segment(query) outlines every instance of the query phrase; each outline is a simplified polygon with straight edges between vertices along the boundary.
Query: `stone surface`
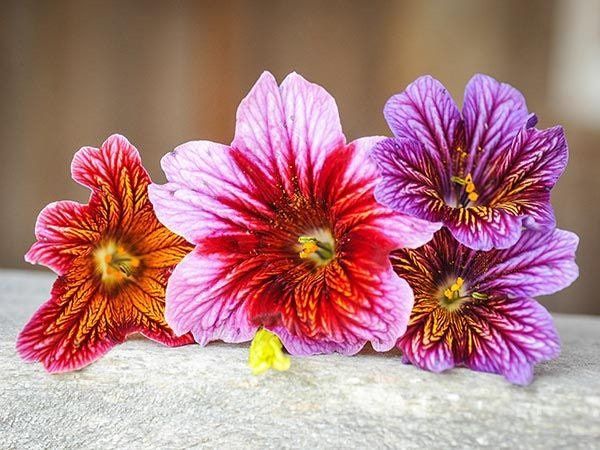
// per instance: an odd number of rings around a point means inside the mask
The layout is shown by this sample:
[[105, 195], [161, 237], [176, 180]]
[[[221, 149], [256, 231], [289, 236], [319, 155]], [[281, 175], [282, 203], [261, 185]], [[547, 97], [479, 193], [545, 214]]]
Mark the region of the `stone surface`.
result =
[[556, 320], [564, 344], [561, 358], [538, 367], [534, 383], [525, 388], [510, 385], [500, 377], [457, 369], [437, 376], [400, 363], [398, 354], [384, 355], [367, 352], [351, 358], [335, 355], [293, 359], [290, 371], [253, 377], [246, 366], [247, 346], [216, 344], [204, 348], [193, 346], [171, 349], [137, 337], [109, 352], [104, 358], [78, 373], [48, 376], [39, 364], [21, 363], [14, 350], [15, 335], [39, 304], [46, 299], [53, 277], [41, 274], [0, 271], [0, 448], [187, 448], [192, 447], [229, 448], [459, 448], [479, 446], [498, 448], [599, 448], [600, 442], [600, 318], [557, 315]]

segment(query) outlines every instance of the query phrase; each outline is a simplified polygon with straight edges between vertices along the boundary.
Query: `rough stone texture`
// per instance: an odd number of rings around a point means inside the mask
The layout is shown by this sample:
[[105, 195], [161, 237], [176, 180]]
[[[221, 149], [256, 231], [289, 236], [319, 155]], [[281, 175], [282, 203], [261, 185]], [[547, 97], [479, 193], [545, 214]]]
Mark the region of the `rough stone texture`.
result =
[[510, 385], [500, 377], [457, 369], [438, 376], [401, 363], [397, 354], [383, 355], [367, 352], [352, 358], [335, 355], [293, 359], [290, 371], [253, 377], [246, 366], [247, 346], [219, 344], [172, 349], [135, 337], [86, 369], [73, 374], [47, 375], [39, 364], [25, 364], [17, 358], [14, 348], [15, 335], [38, 305], [47, 297], [52, 277], [38, 274], [0, 271], [0, 448], [186, 448], [190, 447], [231, 448], [444, 448], [481, 446], [499, 448], [598, 448], [600, 441], [600, 318], [577, 316], [555, 317], [564, 343], [560, 359], [538, 367], [534, 384], [525, 388]]

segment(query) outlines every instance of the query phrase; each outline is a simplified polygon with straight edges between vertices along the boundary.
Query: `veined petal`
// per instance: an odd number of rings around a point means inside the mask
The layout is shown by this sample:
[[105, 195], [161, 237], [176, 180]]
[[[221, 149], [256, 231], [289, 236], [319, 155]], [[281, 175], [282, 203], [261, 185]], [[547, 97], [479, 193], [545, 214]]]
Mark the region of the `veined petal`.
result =
[[384, 116], [396, 137], [416, 140], [422, 143], [427, 151], [431, 153], [432, 157], [437, 157], [447, 170], [448, 179], [451, 175], [452, 161], [451, 153], [454, 146], [454, 141], [461, 118], [457, 106], [446, 88], [437, 80], [428, 75], [419, 78], [408, 86], [405, 91], [390, 98], [384, 107]]
[[[316, 309], [313, 325], [307, 330], [307, 321], [301, 317], [282, 315], [282, 324], [268, 327], [279, 336], [288, 352], [294, 355], [309, 355], [336, 352], [347, 355], [356, 354], [369, 340], [376, 351], [387, 351], [394, 347], [399, 337], [405, 332], [413, 301], [413, 293], [407, 283], [396, 275], [391, 269], [378, 275], [350, 262], [331, 269], [327, 276], [326, 290], [321, 291], [314, 286], [310, 290], [301, 285], [294, 293], [294, 304]], [[306, 317], [312, 317], [309, 311]]]
[[375, 190], [375, 197], [381, 203], [399, 212], [412, 215], [433, 222], [438, 222], [442, 220], [446, 203], [444, 197], [449, 190], [448, 181], [444, 174], [445, 170], [439, 160], [426, 151], [422, 144], [414, 140], [404, 139], [387, 139], [378, 143], [374, 148], [371, 155], [380, 168], [381, 178]]
[[192, 242], [198, 242], [203, 238], [226, 226], [242, 230], [248, 229], [252, 220], [271, 213], [255, 194], [257, 190], [254, 181], [262, 179], [264, 183], [258, 187], [263, 189], [261, 195], [268, 195], [275, 187], [265, 181], [266, 173], [252, 175], [248, 173], [253, 167], [245, 166], [246, 172], [235, 159], [234, 152], [229, 147], [207, 141], [193, 141], [182, 145], [163, 157], [161, 165], [167, 177], [168, 183], [164, 185], [152, 184], [149, 188], [149, 196], [159, 220], [169, 228]]
[[486, 164], [492, 155], [505, 153], [516, 135], [525, 125], [528, 118], [528, 113], [525, 99], [521, 93], [510, 85], [500, 82], [489, 76], [478, 74], [473, 77], [466, 86], [464, 103], [462, 112], [465, 124], [465, 131], [468, 148], [469, 159], [465, 173], [471, 172], [471, 168], [475, 167], [473, 175], [477, 182], [486, 169]]
[[166, 295], [166, 320], [176, 334], [180, 335], [191, 331], [198, 343], [202, 345], [214, 340], [220, 340], [233, 343], [251, 340], [259, 326], [251, 323], [247, 310], [248, 294], [243, 282], [237, 282], [236, 276], [240, 276], [223, 255], [203, 255], [198, 249], [186, 256], [175, 269], [169, 280]]
[[92, 251], [94, 245], [100, 238], [104, 225], [93, 220], [88, 211], [88, 207], [79, 203], [70, 201], [52, 202], [39, 213], [35, 228], [36, 241], [25, 256], [26, 261], [35, 264], [42, 264], [50, 268], [60, 275], [65, 273], [73, 260], [77, 257]]
[[477, 206], [466, 208], [447, 208], [444, 223], [452, 233], [455, 239], [464, 245], [475, 250], [486, 250], [507, 248], [514, 244], [521, 236], [523, 219], [509, 204], [498, 207]]
[[468, 345], [473, 349], [465, 361], [466, 366], [478, 371], [502, 374], [512, 383], [523, 385], [529, 384], [533, 378], [533, 368], [535, 364], [556, 358], [560, 350], [559, 338], [551, 317], [547, 310], [533, 299], [525, 298], [516, 299], [496, 298], [474, 306], [471, 315], [485, 322], [485, 328], [471, 327], [472, 342]]
[[579, 239], [574, 233], [557, 229], [551, 232], [524, 231], [518, 242], [510, 248], [496, 251], [488, 255], [480, 255], [481, 260], [478, 264], [489, 268], [483, 273], [478, 281], [481, 290], [492, 290], [502, 292], [509, 296], [522, 297], [531, 297], [541, 295], [549, 295], [567, 287], [578, 277], [578, 269], [574, 259]]
[[105, 293], [101, 292], [91, 273], [91, 268], [82, 261], [72, 266], [78, 268], [58, 278], [53, 286], [51, 297], [32, 317], [17, 338], [17, 350], [20, 356], [27, 361], [40, 361], [49, 372], [62, 372], [80, 369], [98, 359], [114, 346], [124, 341], [128, 331], [115, 326], [109, 320], [112, 314], [106, 310], [111, 308], [110, 302]]
[[568, 158], [568, 149], [563, 130], [560, 126], [545, 130], [525, 129], [518, 133], [508, 151], [500, 155], [495, 155], [491, 158], [487, 174], [487, 179], [492, 180], [481, 196], [486, 199], [491, 207], [511, 208], [528, 219], [528, 223], [540, 229], [550, 230], [555, 226], [555, 220], [549, 205], [550, 199], [549, 192], [565, 169]]
[[235, 136], [231, 146], [241, 151], [245, 156], [265, 170], [264, 175], [270, 183], [279, 184], [284, 183], [289, 177], [285, 176], [290, 170], [289, 166], [293, 159], [288, 133], [286, 129], [285, 112], [280, 90], [276, 80], [270, 72], [264, 72], [240, 104], [237, 111]]
[[[338, 109], [334, 99], [326, 90], [317, 84], [311, 83], [296, 73], [290, 73], [281, 84], [281, 93], [285, 115], [285, 126], [289, 139], [291, 157], [289, 163], [296, 163], [300, 181], [310, 183], [321, 170], [328, 155], [334, 150], [345, 145], [345, 139], [340, 122]], [[274, 147], [274, 151], [281, 150]]]
[[148, 213], [151, 208], [148, 202], [144, 201], [150, 179], [142, 165], [139, 153], [135, 147], [124, 137], [120, 135], [111, 135], [102, 145], [100, 149], [89, 147], [83, 147], [75, 154], [71, 167], [73, 179], [93, 191], [90, 201], [90, 206], [104, 214], [107, 219], [109, 229], [114, 231], [117, 226], [120, 232], [129, 232], [131, 227], [135, 227], [135, 219], [140, 214]]

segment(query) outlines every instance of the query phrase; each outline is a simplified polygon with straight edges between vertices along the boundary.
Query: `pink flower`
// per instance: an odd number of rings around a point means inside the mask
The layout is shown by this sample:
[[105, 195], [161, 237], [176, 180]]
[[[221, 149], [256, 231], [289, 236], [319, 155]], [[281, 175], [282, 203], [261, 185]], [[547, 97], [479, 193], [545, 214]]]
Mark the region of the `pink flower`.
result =
[[279, 88], [271, 73], [264, 73], [238, 108], [235, 137], [231, 146], [205, 141], [188, 142], [164, 157], [161, 163], [169, 181], [164, 185], [150, 185], [150, 197], [159, 218], [166, 226], [197, 246], [177, 267], [167, 286], [166, 319], [176, 333], [192, 332], [200, 345], [218, 339], [228, 342], [248, 341], [261, 326], [276, 333], [290, 353], [303, 355], [336, 351], [347, 354], [357, 353], [368, 340], [379, 351], [390, 350], [404, 332], [413, 302], [412, 292], [405, 281], [395, 274], [388, 257], [391, 250], [403, 247], [417, 247], [427, 242], [439, 225], [395, 213], [377, 203], [373, 193], [378, 171], [367, 155], [379, 138], [362, 138], [348, 144], [342, 132], [335, 101], [325, 90], [295, 74], [288, 75]]

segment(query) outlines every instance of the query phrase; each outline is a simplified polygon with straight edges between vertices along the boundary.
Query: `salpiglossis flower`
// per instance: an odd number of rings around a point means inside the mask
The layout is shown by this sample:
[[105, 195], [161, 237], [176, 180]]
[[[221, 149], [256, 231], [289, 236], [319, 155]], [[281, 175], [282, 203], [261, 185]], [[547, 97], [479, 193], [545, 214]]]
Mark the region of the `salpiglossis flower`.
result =
[[426, 245], [415, 250], [401, 249], [393, 253], [391, 258], [395, 271], [409, 283], [414, 292], [415, 302], [407, 331], [398, 342], [405, 361], [427, 370], [439, 372], [455, 366], [465, 366], [474, 370], [501, 374], [515, 384], [527, 384], [532, 380], [534, 364], [557, 357], [559, 351], [559, 339], [550, 314], [532, 297], [550, 294], [566, 287], [578, 277], [578, 270], [574, 260], [578, 239], [573, 233], [557, 230], [546, 233], [529, 230], [523, 232], [518, 242], [512, 248], [485, 252], [472, 250], [457, 242], [444, 228]]
[[142, 165], [138, 151], [123, 136], [113, 135], [99, 148], [84, 147], [76, 153], [71, 167], [73, 179], [93, 191], [87, 205], [69, 201], [51, 203], [40, 213], [36, 226], [37, 241], [26, 255], [27, 262], [44, 264], [59, 275], [52, 289], [51, 297], [32, 317], [18, 337], [17, 350], [25, 360], [42, 362], [49, 372], [63, 372], [81, 368], [96, 360], [132, 333], [140, 333], [151, 339], [169, 346], [175, 346], [194, 342], [190, 335], [176, 337], [164, 319], [164, 298], [166, 282], [173, 268], [192, 248], [188, 242], [168, 230], [157, 220], [147, 196], [147, 189], [150, 179]]
[[419, 78], [402, 93], [391, 97], [385, 107], [385, 116], [396, 137], [379, 143], [372, 154], [382, 170], [382, 181], [377, 187], [375, 197], [384, 204], [400, 212], [434, 222], [442, 222], [463, 245], [480, 250], [509, 247], [519, 239], [523, 228], [551, 231], [556, 225], [550, 201], [550, 191], [567, 165], [568, 151], [562, 127], [541, 130], [535, 129], [536, 117], [528, 114], [525, 99], [518, 91], [487, 76], [475, 75], [466, 87], [462, 116], [446, 89], [436, 80], [428, 76]]
[[311, 354], [337, 351], [348, 354], [357, 353], [368, 340], [379, 351], [389, 350], [404, 331], [412, 303], [412, 293], [406, 282], [395, 274], [388, 259], [390, 250], [402, 247], [417, 247], [428, 241], [438, 226], [396, 213], [378, 204], [372, 195], [378, 172], [367, 154], [378, 138], [362, 138], [348, 144], [342, 132], [335, 101], [325, 90], [295, 74], [289, 75], [279, 87], [271, 74], [265, 72], [239, 106], [234, 140], [230, 146], [204, 141], [184, 143], [161, 161], [169, 183], [150, 186], [150, 197], [159, 218], [164, 224], [197, 246], [177, 267], [168, 283], [166, 313], [167, 321], [177, 333], [192, 332], [200, 345], [218, 339], [228, 342], [249, 341], [261, 326], [277, 335], [291, 354]]

